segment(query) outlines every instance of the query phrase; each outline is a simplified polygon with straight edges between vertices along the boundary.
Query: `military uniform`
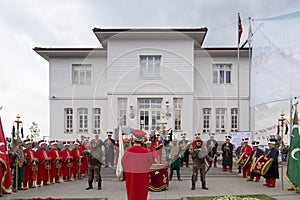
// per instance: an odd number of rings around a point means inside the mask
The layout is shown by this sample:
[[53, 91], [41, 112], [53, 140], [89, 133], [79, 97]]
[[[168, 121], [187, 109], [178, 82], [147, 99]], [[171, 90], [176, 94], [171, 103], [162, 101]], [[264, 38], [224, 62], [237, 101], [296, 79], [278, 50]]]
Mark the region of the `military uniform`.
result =
[[[255, 141], [251, 144], [253, 144], [253, 149], [250, 155], [250, 158], [249, 163], [252, 164], [253, 164], [253, 161], [256, 157], [256, 159], [265, 154], [264, 153], [261, 149], [258, 148], [259, 142]], [[253, 180], [255, 176], [256, 178], [255, 182], [259, 182], [261, 175], [255, 172], [250, 172], [250, 178], [246, 181], [253, 181]]]
[[224, 173], [226, 170], [227, 172], [227, 166], [229, 166], [229, 171], [232, 172], [233, 149], [234, 148], [232, 144], [230, 142], [231, 136], [225, 136], [226, 141], [222, 146], [222, 164]]
[[98, 181], [98, 190], [101, 190], [102, 188], [101, 168], [102, 164], [103, 156], [103, 152], [99, 145], [97, 145], [97, 143], [94, 139], [91, 141], [91, 145], [89, 149], [82, 152], [88, 156], [88, 187], [85, 189], [88, 190], [93, 189], [93, 184], [94, 178], [97, 183]]
[[25, 162], [24, 166], [24, 170], [25, 174], [23, 180], [23, 188], [28, 188], [26, 187], [33, 188], [34, 188], [33, 182], [36, 180], [37, 170], [38, 168], [37, 163], [38, 165], [38, 160], [35, 155], [35, 151], [33, 150], [32, 149], [32, 141], [29, 139], [28, 139], [23, 142], [27, 145], [27, 148], [24, 149], [25, 157], [26, 162]]
[[266, 184], [265, 182], [264, 186], [273, 187], [275, 187], [276, 181], [279, 177], [278, 160], [279, 151], [278, 150], [275, 146], [276, 144], [276, 139], [272, 139], [268, 142], [269, 148], [268, 152], [267, 150], [265, 156], [268, 158], [272, 159], [273, 161], [268, 171], [264, 176], [265, 180], [266, 178]]
[[12, 150], [12, 161], [11, 165], [12, 173], [12, 191], [14, 192], [18, 192], [18, 190], [22, 190], [27, 189], [22, 187], [22, 184], [24, 176], [24, 171], [25, 155], [23, 151], [21, 146], [18, 143]]
[[198, 136], [195, 140], [195, 147], [194, 145], [191, 149], [191, 155], [193, 162], [193, 167], [192, 182], [192, 186], [191, 190], [195, 190], [195, 184], [197, 180], [198, 175], [198, 171], [200, 171], [200, 175], [202, 184], [202, 189], [208, 190], [208, 188], [206, 186], [205, 173], [206, 175], [205, 164], [205, 160], [207, 157], [207, 149], [205, 145], [203, 145], [203, 142]]

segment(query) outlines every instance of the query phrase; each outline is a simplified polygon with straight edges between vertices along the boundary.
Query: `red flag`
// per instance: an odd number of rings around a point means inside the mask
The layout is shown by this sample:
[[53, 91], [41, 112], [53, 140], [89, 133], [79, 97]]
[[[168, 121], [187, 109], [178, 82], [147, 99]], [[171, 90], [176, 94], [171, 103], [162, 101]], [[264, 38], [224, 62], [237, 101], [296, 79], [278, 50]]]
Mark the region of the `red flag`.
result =
[[239, 12], [238, 15], [238, 44], [240, 44], [240, 40], [243, 30], [241, 20]]
[[0, 171], [0, 179], [1, 187], [5, 194], [6, 193], [10, 193], [7, 191], [11, 188], [12, 184], [12, 180], [10, 172], [10, 166], [9, 159], [7, 153], [7, 147], [5, 138], [2, 126], [1, 117], [0, 120], [0, 166], [1, 170]]

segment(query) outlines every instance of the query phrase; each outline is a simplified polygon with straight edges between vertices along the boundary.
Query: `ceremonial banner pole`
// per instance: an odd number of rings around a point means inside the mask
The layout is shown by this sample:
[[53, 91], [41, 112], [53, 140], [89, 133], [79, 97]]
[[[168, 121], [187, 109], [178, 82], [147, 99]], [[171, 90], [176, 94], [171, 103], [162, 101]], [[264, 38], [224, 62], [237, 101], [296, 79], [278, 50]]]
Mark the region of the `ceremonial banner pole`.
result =
[[[281, 113], [281, 117], [279, 119], [280, 124], [281, 128], [280, 135], [281, 133], [281, 137], [280, 144], [281, 146], [279, 150], [283, 150], [283, 144], [284, 146], [283, 139], [284, 125], [286, 118], [284, 116], [286, 115], [283, 113]], [[281, 176], [282, 190], [284, 190], [283, 175], [283, 157], [281, 153]]]

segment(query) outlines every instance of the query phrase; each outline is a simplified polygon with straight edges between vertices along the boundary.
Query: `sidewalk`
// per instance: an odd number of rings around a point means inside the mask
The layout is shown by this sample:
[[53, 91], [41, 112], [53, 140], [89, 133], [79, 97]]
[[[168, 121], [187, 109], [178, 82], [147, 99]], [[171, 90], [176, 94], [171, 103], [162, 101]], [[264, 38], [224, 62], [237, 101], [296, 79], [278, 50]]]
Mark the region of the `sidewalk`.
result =
[[[290, 187], [284, 177], [284, 190], [282, 190], [281, 183], [281, 179], [277, 180], [275, 188], [263, 187], [264, 179], [263, 177], [260, 182], [247, 182], [245, 178], [240, 178], [238, 175], [234, 176], [228, 172], [224, 172], [223, 176], [208, 175], [206, 180], [209, 190], [202, 190], [199, 180], [196, 185], [196, 190], [190, 190], [191, 186], [191, 180], [185, 176], [183, 181], [172, 180], [169, 184], [168, 191], [154, 192], [149, 191], [148, 196], [148, 200], [171, 200], [180, 199], [184, 197], [199, 196], [237, 195], [258, 194], [265, 194], [279, 200], [295, 200], [300, 199], [300, 195], [294, 192], [286, 191]], [[82, 180], [51, 185], [19, 192], [10, 195], [6, 195], [0, 199], [6, 199], [29, 198], [37, 197], [44, 198], [48, 197], [59, 198], [97, 198], [104, 197], [110, 200], [126, 200], [126, 193], [125, 182], [120, 182], [113, 178], [104, 178], [102, 190], [97, 190], [95, 186], [93, 190], [84, 190], [87, 186], [87, 179], [86, 177]], [[213, 171], [220, 173], [221, 169], [216, 167]]]

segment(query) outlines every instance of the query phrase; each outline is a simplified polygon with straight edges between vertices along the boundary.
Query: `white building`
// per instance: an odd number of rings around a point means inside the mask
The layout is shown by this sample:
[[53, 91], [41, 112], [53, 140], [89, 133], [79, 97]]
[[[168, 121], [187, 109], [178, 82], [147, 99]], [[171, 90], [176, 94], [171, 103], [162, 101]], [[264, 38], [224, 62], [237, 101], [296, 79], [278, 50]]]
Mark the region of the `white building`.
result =
[[134, 129], [143, 129], [147, 132], [161, 129], [161, 123], [166, 123], [166, 129], [172, 129], [177, 137], [183, 132], [187, 132], [187, 136], [190, 140], [196, 132], [201, 132], [205, 138], [208, 132], [215, 132], [223, 140], [225, 134], [231, 131], [250, 131], [250, 89], [248, 49], [240, 49], [240, 57], [238, 65], [237, 48], [201, 48], [208, 28], [150, 29], [104, 29], [94, 28], [93, 31], [101, 44], [102, 48], [33, 48], [37, 53], [49, 62], [49, 70], [50, 130], [50, 139], [73, 140], [83, 134], [92, 138], [94, 134], [100, 134], [102, 138], [106, 137], [106, 131], [117, 129], [119, 120], [123, 127], [130, 127]]

